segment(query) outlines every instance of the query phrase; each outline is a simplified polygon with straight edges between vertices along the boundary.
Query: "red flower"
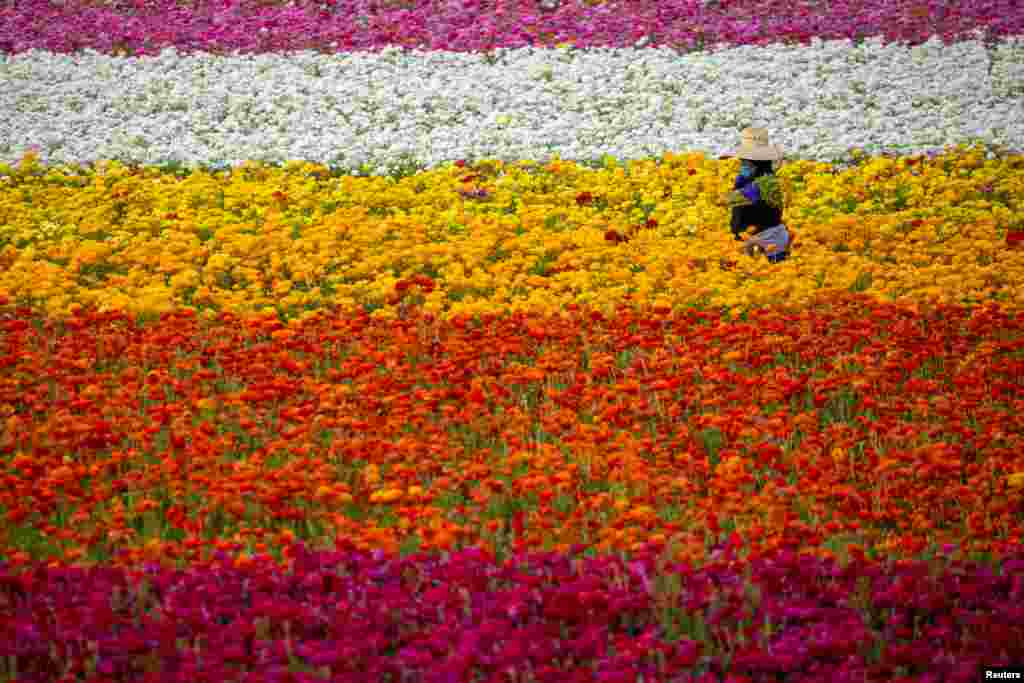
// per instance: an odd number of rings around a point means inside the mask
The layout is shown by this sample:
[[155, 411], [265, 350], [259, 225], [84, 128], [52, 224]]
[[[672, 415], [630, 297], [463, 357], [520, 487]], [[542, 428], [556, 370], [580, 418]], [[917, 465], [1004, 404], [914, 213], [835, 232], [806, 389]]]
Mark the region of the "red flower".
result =
[[454, 162], [455, 164], [458, 168], [464, 168], [466, 164], [465, 160], [460, 159]]
[[585, 205], [589, 205], [594, 199], [592, 193], [585, 191], [577, 195], [576, 199], [576, 203], [581, 206]]
[[524, 513], [521, 511], [517, 511], [512, 518], [512, 530], [517, 538], [521, 538], [525, 532]]
[[1024, 230], [1018, 230], [1014, 231], [1008, 231], [1006, 237], [1006, 243], [1008, 247], [1015, 247], [1024, 244]]
[[287, 195], [279, 190], [273, 193], [273, 198], [278, 201], [283, 202], [287, 200]]
[[691, 168], [689, 169], [688, 170], [688, 175], [691, 176], [696, 175], [697, 171], [695, 169]]
[[479, 177], [478, 175], [467, 175], [469, 176], [465, 176], [460, 180], [465, 183], [471, 182]]
[[646, 220], [645, 226], [646, 228], [651, 229], [657, 227], [658, 223], [655, 219], [650, 219], [650, 218]]

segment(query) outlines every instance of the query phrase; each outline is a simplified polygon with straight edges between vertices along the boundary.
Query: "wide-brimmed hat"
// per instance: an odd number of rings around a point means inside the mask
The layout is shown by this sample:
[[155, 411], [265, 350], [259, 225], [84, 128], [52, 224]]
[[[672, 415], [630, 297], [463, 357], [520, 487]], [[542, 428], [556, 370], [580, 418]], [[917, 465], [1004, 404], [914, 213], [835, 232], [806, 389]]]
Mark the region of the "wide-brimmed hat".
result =
[[767, 130], [762, 128], [747, 128], [741, 132], [741, 144], [734, 154], [737, 158], [755, 161], [777, 161], [783, 158], [781, 147], [769, 143], [769, 135]]

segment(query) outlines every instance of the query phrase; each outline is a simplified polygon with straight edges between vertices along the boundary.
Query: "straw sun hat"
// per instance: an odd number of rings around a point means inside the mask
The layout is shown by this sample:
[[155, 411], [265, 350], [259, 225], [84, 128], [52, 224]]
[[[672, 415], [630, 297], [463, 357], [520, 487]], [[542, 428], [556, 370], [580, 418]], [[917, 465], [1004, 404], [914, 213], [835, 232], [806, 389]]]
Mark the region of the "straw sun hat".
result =
[[741, 132], [741, 144], [734, 154], [736, 158], [754, 161], [779, 161], [784, 157], [780, 147], [769, 143], [768, 130], [761, 128], [747, 128]]

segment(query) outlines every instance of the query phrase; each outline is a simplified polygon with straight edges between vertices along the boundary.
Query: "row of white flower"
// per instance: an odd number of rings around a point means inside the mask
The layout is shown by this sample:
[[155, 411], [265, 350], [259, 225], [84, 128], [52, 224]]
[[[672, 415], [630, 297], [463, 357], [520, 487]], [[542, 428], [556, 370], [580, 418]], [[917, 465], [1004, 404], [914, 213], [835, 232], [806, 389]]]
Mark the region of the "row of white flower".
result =
[[380, 172], [401, 163], [429, 166], [457, 158], [547, 159], [556, 154], [565, 159], [637, 158], [686, 149], [724, 155], [736, 146], [739, 130], [751, 124], [766, 127], [791, 157], [835, 159], [849, 151], [918, 153], [978, 140], [1018, 150], [1024, 147], [1024, 39], [1011, 39], [992, 47], [973, 41], [944, 45], [938, 40], [914, 47], [880, 42], [818, 41], [809, 46], [742, 47], [686, 55], [666, 49], [516, 49], [488, 54], [407, 52], [399, 49], [338, 55], [315, 53], [220, 56], [170, 51], [148, 58], [113, 57], [93, 52], [64, 55], [36, 51], [0, 57], [0, 160], [11, 163], [35, 148], [45, 163], [74, 163], [116, 158], [129, 162], [234, 165], [248, 159], [273, 162], [306, 159], [352, 169], [371, 167]]

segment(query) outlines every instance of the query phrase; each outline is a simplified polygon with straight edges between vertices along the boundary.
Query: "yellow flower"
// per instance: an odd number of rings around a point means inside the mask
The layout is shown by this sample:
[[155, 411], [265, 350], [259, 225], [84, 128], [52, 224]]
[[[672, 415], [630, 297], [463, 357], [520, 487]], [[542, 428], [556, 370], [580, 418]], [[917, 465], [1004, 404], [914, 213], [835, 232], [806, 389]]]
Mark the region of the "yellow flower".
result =
[[[236, 173], [195, 173], [183, 181], [151, 169], [132, 177], [117, 163], [101, 164], [98, 172], [71, 169], [21, 177], [22, 189], [0, 184], [0, 204], [9, 220], [0, 229], [0, 291], [30, 295], [52, 314], [65, 314], [72, 303], [157, 311], [183, 305], [191, 290], [194, 304], [245, 313], [266, 306], [301, 308], [321, 302], [349, 307], [384, 304], [375, 315], [386, 318], [397, 313], [390, 300], [398, 278], [433, 272], [434, 291], [425, 297], [427, 309], [443, 315], [507, 310], [511, 305], [557, 310], [576, 300], [607, 310], [631, 291], [636, 302], [680, 306], [700, 297], [713, 306], [738, 306], [805, 298], [821, 288], [845, 287], [883, 298], [903, 293], [916, 299], [998, 301], [1000, 306], [1021, 308], [1024, 296], [1005, 287], [1024, 272], [1024, 253], [1005, 250], [1003, 233], [1016, 213], [999, 202], [971, 200], [981, 182], [1011, 196], [1022, 194], [1024, 185], [1012, 168], [1019, 158], [978, 161], [961, 149], [934, 160], [915, 176], [901, 160], [871, 159], [834, 177], [827, 164], [795, 160], [778, 171], [778, 185], [785, 190], [785, 221], [799, 236], [791, 259], [782, 265], [751, 260], [746, 273], [690, 266], [691, 261], [735, 258], [727, 208], [715, 203], [736, 165], [695, 154], [666, 154], [662, 162], [606, 160], [595, 170], [556, 158], [545, 164], [482, 162], [473, 173], [496, 179], [490, 204], [451, 201], [467, 169], [439, 168], [394, 183], [375, 177], [309, 178], [316, 165], [295, 162], [282, 169], [253, 164]], [[132, 185], [132, 201], [115, 200], [105, 185], [110, 176]], [[625, 245], [604, 239], [610, 225], [633, 238]], [[512, 215], [496, 212], [493, 206], [514, 206]], [[224, 196], [224, 210], [209, 198]], [[27, 203], [21, 189], [30, 191], [34, 202]]]

